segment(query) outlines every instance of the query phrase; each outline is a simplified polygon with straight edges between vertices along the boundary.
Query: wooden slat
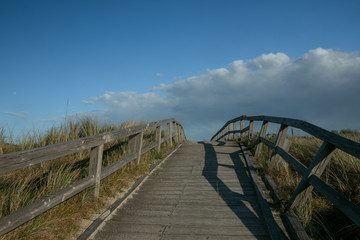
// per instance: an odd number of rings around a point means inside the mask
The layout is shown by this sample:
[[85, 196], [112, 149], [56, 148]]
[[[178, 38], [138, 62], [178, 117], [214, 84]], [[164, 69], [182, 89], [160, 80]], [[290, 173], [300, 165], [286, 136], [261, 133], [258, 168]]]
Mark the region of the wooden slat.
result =
[[260, 205], [265, 221], [267, 227], [270, 235], [271, 240], [272, 239], [281, 239], [280, 231], [278, 226], [276, 222], [275, 221], [265, 197], [264, 193], [262, 192], [260, 183], [257, 177], [257, 174], [255, 169], [253, 166], [252, 161], [249, 155], [247, 148], [241, 143], [240, 142], [240, 147], [247, 165], [252, 181], [254, 185], [257, 197], [259, 201]]
[[311, 196], [312, 188], [308, 183], [308, 179], [311, 175], [315, 175], [320, 177], [327, 165], [330, 161], [332, 153], [334, 152], [335, 148], [334, 146], [326, 142], [324, 142], [318, 151], [308, 168], [305, 174], [296, 188], [287, 204], [286, 209], [292, 209], [304, 202]]
[[0, 219], [0, 236], [14, 229], [48, 210], [66, 200], [82, 191], [90, 186], [94, 183], [94, 179], [89, 177], [81, 180], [55, 193], [50, 196], [37, 201], [27, 206]]
[[318, 177], [314, 175], [312, 175], [309, 179], [309, 183], [319, 192], [324, 196], [330, 201], [348, 217], [355, 223], [359, 226], [360, 226], [360, 207], [354, 204], [341, 194], [339, 193], [328, 185]]
[[149, 144], [146, 146], [142, 148], [141, 153], [142, 154], [146, 153], [147, 152], [156, 147], [156, 142], [152, 142], [154, 143]]
[[105, 178], [106, 177], [115, 172], [130, 162], [136, 159], [137, 159], [137, 155], [134, 153], [132, 153], [127, 156], [122, 158], [116, 162], [108, 166], [103, 169], [102, 170], [101, 175], [101, 179]]
[[275, 143], [272, 142], [262, 137], [260, 137], [260, 141], [266, 145], [268, 147], [272, 149], [276, 148], [275, 147]]
[[283, 149], [279, 147], [276, 147], [275, 152], [280, 155], [291, 167], [303, 176], [305, 175], [307, 171], [307, 167], [300, 162], [289, 153]]

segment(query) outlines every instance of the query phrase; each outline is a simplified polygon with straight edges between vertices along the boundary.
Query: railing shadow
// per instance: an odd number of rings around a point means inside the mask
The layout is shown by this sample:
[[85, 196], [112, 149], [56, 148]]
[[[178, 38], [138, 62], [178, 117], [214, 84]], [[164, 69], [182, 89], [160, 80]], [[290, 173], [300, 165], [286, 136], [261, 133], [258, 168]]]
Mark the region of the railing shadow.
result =
[[[243, 163], [239, 156], [241, 150], [229, 153], [224, 153], [216, 152], [212, 143], [204, 142], [199, 142], [204, 145], [205, 155], [205, 165], [203, 169], [202, 175], [207, 179], [209, 183], [224, 201], [232, 211], [241, 221], [255, 237], [263, 239], [263, 236], [258, 236], [264, 234], [263, 231], [259, 232], [259, 226], [263, 221], [259, 208], [256, 202], [248, 200], [253, 196], [256, 197], [254, 189], [248, 186], [251, 180]], [[236, 176], [243, 191], [243, 193], [239, 193], [230, 189], [218, 175], [219, 167], [233, 168]], [[217, 155], [220, 154], [229, 154], [233, 165], [223, 164], [219, 163]], [[243, 202], [247, 201], [254, 210], [252, 210]], [[218, 142], [218, 146], [224, 146], [226, 142]]]

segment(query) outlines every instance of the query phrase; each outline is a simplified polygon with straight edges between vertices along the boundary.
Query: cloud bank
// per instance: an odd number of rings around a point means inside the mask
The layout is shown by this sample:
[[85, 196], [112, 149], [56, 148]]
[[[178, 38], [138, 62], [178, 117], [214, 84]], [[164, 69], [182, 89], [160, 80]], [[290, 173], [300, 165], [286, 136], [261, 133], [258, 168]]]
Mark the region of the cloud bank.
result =
[[233, 61], [228, 67], [209, 70], [204, 74], [169, 84], [163, 84], [154, 87], [148, 93], [140, 94], [136, 92], [107, 92], [99, 97], [91, 97], [92, 102], [99, 102], [105, 106], [105, 117], [118, 121], [131, 120], [145, 120], [150, 121], [174, 117], [183, 123], [189, 140], [209, 139], [227, 120], [242, 115], [269, 115], [296, 118], [305, 120], [327, 129], [359, 128], [360, 113], [359, 109], [360, 99], [359, 95], [360, 87], [360, 57], [355, 53], [337, 51], [319, 48], [310, 51], [298, 58], [291, 58], [284, 53], [264, 54], [254, 59]]

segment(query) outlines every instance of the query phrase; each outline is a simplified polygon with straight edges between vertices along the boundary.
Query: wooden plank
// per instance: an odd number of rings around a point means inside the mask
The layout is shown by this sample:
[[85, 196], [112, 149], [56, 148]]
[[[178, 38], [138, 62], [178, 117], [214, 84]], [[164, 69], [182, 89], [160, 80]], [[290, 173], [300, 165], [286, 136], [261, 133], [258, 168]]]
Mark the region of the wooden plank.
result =
[[260, 137], [260, 141], [265, 144], [265, 145], [271, 149], [274, 149], [275, 147], [275, 143], [272, 142], [262, 137]]
[[151, 143], [146, 146], [142, 148], [141, 153], [142, 155], [154, 148], [155, 148], [157, 144], [155, 143], [157, 142], [152, 142], [154, 143]]
[[93, 185], [94, 181], [92, 177], [87, 177], [49, 196], [35, 202], [27, 206], [0, 219], [0, 236], [14, 229], [41, 214], [82, 191], [87, 188]]
[[127, 156], [122, 158], [116, 162], [102, 169], [101, 175], [101, 179], [103, 179], [111, 174], [115, 172], [130, 162], [136, 159], [137, 157], [138, 156], [134, 153], [132, 153]]
[[331, 156], [335, 149], [334, 145], [324, 142], [318, 151], [302, 179], [295, 190], [289, 201], [287, 205], [287, 209], [292, 209], [297, 206], [306, 201], [311, 194], [312, 188], [308, 183], [308, 178], [313, 175], [320, 177], [330, 160]]
[[89, 170], [89, 176], [94, 179], [95, 183], [94, 194], [95, 199], [97, 199], [99, 196], [101, 170], [102, 165], [103, 153], [104, 145], [101, 145], [91, 149], [90, 155]]
[[283, 149], [279, 147], [276, 147], [275, 151], [288, 163], [291, 167], [303, 176], [305, 175], [307, 171], [307, 167], [300, 162], [294, 157], [289, 153]]
[[360, 207], [354, 204], [341, 194], [339, 193], [324, 182], [318, 177], [314, 175], [312, 175], [309, 179], [309, 183], [319, 192], [325, 197], [329, 200], [339, 209], [358, 226], [360, 226]]
[[266, 224], [271, 239], [281, 239], [280, 231], [278, 226], [276, 222], [275, 221], [265, 197], [264, 193], [262, 192], [260, 183], [257, 177], [256, 171], [254, 167], [253, 166], [252, 161], [248, 152], [248, 151], [245, 146], [241, 143], [240, 142], [240, 147], [247, 165], [252, 180], [254, 184], [255, 189], [260, 205]]

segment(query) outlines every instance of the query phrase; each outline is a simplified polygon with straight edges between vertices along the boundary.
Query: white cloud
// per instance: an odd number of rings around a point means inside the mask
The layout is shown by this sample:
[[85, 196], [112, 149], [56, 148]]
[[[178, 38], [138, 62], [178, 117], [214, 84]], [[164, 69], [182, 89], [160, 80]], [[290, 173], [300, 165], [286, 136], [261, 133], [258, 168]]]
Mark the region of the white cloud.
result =
[[156, 73], [156, 76], [158, 77], [162, 77], [165, 76], [161, 73]]
[[360, 112], [358, 108], [360, 101], [359, 95], [360, 85], [360, 57], [354, 53], [342, 52], [319, 48], [310, 51], [298, 58], [291, 58], [284, 53], [264, 54], [257, 58], [245, 61], [241, 60], [234, 61], [226, 68], [208, 70], [206, 74], [192, 77], [172, 83], [153, 87], [153, 90], [162, 91], [162, 97], [155, 92], [140, 94], [136, 92], [107, 92], [102, 96], [91, 99], [95, 102], [101, 102], [107, 107], [106, 114], [110, 119], [125, 120], [157, 120], [171, 117], [175, 117], [185, 125], [189, 138], [193, 140], [208, 138], [217, 130], [215, 126], [219, 127], [229, 119], [241, 115], [271, 115], [303, 119], [328, 129], [359, 128]]
[[28, 112], [21, 112], [17, 113], [13, 112], [5, 112], [5, 114], [16, 117], [24, 119], [27, 119], [28, 117]]
[[82, 103], [84, 104], [91, 105], [95, 103], [93, 100], [83, 100]]

